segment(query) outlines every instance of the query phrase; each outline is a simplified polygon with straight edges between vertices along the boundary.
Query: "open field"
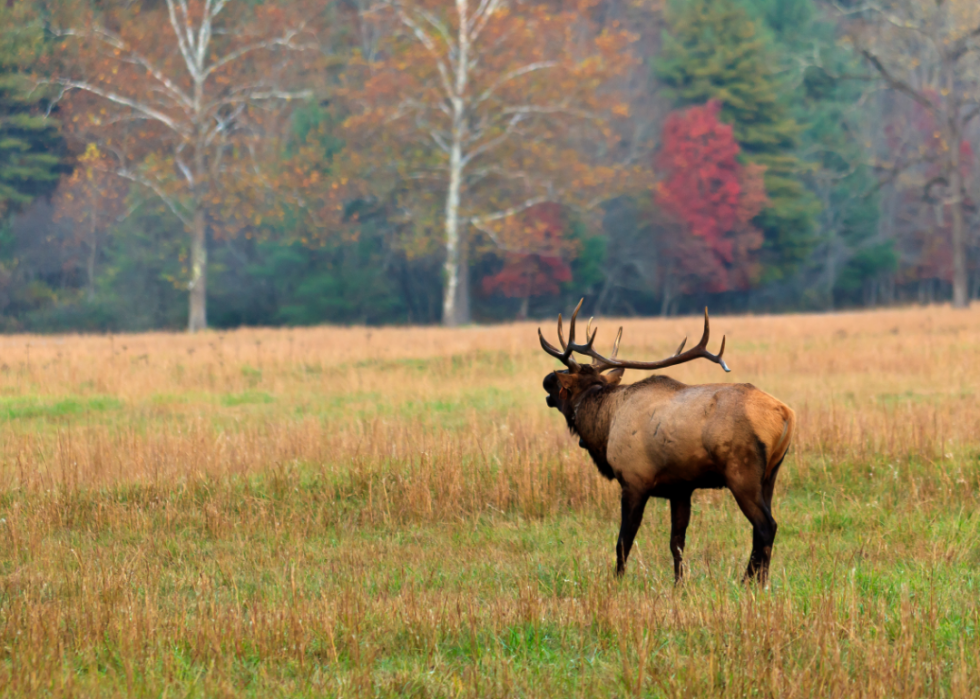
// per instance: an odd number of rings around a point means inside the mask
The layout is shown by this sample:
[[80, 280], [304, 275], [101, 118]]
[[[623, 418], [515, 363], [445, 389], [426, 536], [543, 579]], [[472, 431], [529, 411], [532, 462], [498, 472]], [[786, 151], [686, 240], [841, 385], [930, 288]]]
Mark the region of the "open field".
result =
[[[976, 697], [980, 693], [980, 312], [931, 308], [824, 316], [714, 318], [712, 351], [726, 332], [731, 375], [704, 361], [665, 372], [685, 382], [749, 381], [796, 409], [799, 430], [777, 486], [773, 513], [779, 523], [769, 590], [739, 585], [751, 542], [750, 528], [727, 491], [698, 492], [687, 546], [688, 580], [674, 589], [666, 502], [651, 501], [624, 580], [613, 578], [619, 486], [604, 480], [545, 403], [540, 381], [555, 364], [538, 349], [534, 324], [465, 329], [321, 329], [101, 337], [3, 337], [0, 345], [0, 696], [569, 696]], [[699, 319], [626, 321], [622, 356], [651, 359], [669, 355], [683, 335], [700, 336]], [[600, 321], [599, 347], [608, 350], [616, 324]]]

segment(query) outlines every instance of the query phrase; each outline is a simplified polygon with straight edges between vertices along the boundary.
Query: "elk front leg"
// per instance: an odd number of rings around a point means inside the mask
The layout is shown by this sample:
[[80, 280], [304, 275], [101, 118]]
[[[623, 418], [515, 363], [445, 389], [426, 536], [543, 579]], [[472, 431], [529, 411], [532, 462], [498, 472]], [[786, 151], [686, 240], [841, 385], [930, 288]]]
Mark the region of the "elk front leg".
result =
[[686, 530], [689, 523], [691, 511], [691, 493], [687, 493], [670, 499], [671, 517], [671, 527], [670, 548], [674, 560], [675, 584], [679, 583], [683, 574], [683, 554], [686, 538]]
[[622, 516], [621, 527], [617, 544], [617, 576], [622, 576], [625, 571], [625, 565], [641, 522], [648, 495], [642, 494], [624, 486], [622, 495], [621, 508]]

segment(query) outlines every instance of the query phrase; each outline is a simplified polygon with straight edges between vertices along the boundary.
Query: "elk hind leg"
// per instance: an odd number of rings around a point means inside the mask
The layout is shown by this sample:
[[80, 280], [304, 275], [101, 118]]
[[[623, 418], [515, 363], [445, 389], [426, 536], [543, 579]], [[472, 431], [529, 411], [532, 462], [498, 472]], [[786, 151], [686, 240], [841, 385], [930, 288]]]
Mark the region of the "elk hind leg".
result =
[[737, 502], [743, 513], [753, 526], [753, 543], [752, 550], [743, 581], [755, 579], [764, 584], [767, 580], [772, 548], [777, 528], [776, 524], [764, 499], [762, 483], [752, 486], [731, 488]]
[[622, 517], [621, 522], [621, 527], [617, 543], [617, 576], [622, 576], [625, 571], [625, 566], [637, 532], [641, 523], [644, 509], [648, 497], [645, 493], [641, 493], [624, 486], [622, 495], [621, 506]]
[[670, 548], [674, 560], [675, 584], [681, 581], [683, 573], [683, 553], [685, 546], [687, 528], [690, 520], [691, 508], [691, 492], [670, 498], [671, 518], [671, 527]]
[[772, 509], [772, 500], [775, 484], [776, 477], [785, 457], [785, 456], [774, 465], [764, 483], [763, 484], [763, 498], [767, 508], [771, 511]]

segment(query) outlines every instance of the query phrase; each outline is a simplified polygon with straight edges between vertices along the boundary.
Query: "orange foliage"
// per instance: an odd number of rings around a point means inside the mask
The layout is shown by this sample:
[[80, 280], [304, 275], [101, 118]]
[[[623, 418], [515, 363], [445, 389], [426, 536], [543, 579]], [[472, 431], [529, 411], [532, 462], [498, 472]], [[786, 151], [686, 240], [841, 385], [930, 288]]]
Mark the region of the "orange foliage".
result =
[[[380, 11], [371, 18], [383, 38], [372, 52], [360, 51], [345, 76], [346, 83], [339, 94], [351, 112], [343, 127], [348, 172], [365, 190], [390, 198], [413, 218], [412, 236], [403, 243], [410, 251], [431, 252], [441, 244], [454, 141], [459, 144], [462, 176], [459, 216], [472, 223], [497, 245], [506, 234], [507, 219], [541, 202], [566, 202], [573, 193], [583, 211], [614, 188], [627, 189], [639, 179], [636, 168], [619, 163], [609, 154], [619, 152], [615, 123], [630, 113], [625, 97], [610, 86], [635, 63], [629, 50], [634, 37], [620, 27], [599, 27], [589, 19], [591, 2], [499, 4], [485, 3], [492, 9], [477, 17], [479, 3], [444, 0], [411, 0]], [[461, 47], [459, 6], [464, 6], [476, 28], [468, 33], [469, 69], [461, 87], [455, 58]]]
[[[307, 67], [302, 62], [314, 53], [297, 50], [314, 39], [310, 33], [296, 32], [309, 10], [303, 3], [257, 5], [235, 0], [222, 3], [188, 0], [186, 18], [181, 12], [182, 2], [149, 5], [110, 1], [94, 9], [87, 3], [64, 3], [53, 20], [66, 29], [58, 58], [67, 95], [63, 103], [68, 128], [77, 137], [95, 141], [115, 159], [114, 171], [154, 191], [188, 227], [194, 211], [205, 209], [215, 235], [234, 235], [262, 220], [282, 217], [285, 197], [278, 195], [272, 157], [286, 128], [291, 95], [282, 88]], [[191, 27], [192, 39], [178, 38], [175, 25]], [[200, 29], [208, 7], [212, 13], [210, 34]], [[168, 13], [168, 4], [175, 8], [176, 15]]]

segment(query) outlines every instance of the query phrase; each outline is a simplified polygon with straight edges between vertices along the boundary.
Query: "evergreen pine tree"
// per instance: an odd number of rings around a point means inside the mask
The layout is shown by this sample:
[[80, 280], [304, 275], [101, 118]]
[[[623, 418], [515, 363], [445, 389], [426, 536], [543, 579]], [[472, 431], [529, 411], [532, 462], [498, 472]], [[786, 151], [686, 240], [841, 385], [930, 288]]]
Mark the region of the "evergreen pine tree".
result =
[[806, 184], [820, 202], [818, 245], [808, 261], [806, 279], [795, 302], [806, 307], [833, 308], [838, 300], [846, 304], [860, 303], [863, 289], [891, 276], [898, 263], [893, 241], [879, 237], [878, 181], [868, 163], [862, 134], [867, 133], [869, 112], [859, 106], [865, 84], [839, 77], [863, 72], [858, 58], [837, 40], [838, 27], [819, 12], [814, 0], [740, 0], [762, 30], [768, 30], [783, 73], [791, 75], [790, 112], [803, 127], [799, 149], [808, 164]]
[[62, 161], [64, 143], [58, 122], [44, 115], [44, 95], [33, 87], [35, 82], [20, 72], [38, 56], [42, 41], [40, 25], [27, 21], [29, 9], [8, 3], [0, 7], [0, 216], [5, 211], [23, 207], [36, 197], [53, 191], [63, 170]]
[[0, 73], [0, 211], [19, 208], [29, 203], [34, 197], [50, 193], [56, 185], [61, 173], [61, 161], [62, 139], [57, 122], [41, 113], [37, 99], [32, 99], [24, 78], [17, 73]]
[[721, 119], [730, 124], [747, 160], [766, 166], [765, 185], [772, 205], [754, 220], [765, 235], [765, 280], [772, 280], [788, 276], [806, 257], [814, 244], [814, 224], [819, 205], [803, 183], [805, 166], [796, 155], [802, 127], [791, 115], [786, 100], [781, 95], [771, 48], [745, 9], [733, 0], [695, 0], [676, 4], [668, 11], [668, 29], [661, 58], [655, 65], [656, 75], [678, 107], [704, 103], [714, 98], [722, 103]]

